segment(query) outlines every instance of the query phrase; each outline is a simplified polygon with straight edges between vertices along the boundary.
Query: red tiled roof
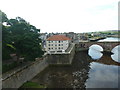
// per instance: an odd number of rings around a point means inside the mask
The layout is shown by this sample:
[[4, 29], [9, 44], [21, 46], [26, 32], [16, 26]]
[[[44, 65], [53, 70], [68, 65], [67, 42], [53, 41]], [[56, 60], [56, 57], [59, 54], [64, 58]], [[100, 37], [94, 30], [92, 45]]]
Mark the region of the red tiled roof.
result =
[[71, 39], [63, 35], [54, 35], [50, 37], [46, 40], [51, 41], [62, 41], [67, 40], [71, 40]]

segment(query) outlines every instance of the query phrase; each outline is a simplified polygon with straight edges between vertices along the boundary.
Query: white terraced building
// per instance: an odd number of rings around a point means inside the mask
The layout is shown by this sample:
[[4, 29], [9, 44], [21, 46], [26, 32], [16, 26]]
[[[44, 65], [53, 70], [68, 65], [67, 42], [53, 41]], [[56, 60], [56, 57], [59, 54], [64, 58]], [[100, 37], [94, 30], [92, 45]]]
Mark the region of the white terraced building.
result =
[[54, 35], [50, 37], [46, 40], [46, 51], [49, 52], [53, 52], [51, 51], [55, 52], [59, 52], [59, 51], [63, 52], [68, 48], [71, 41], [71, 39], [63, 35]]

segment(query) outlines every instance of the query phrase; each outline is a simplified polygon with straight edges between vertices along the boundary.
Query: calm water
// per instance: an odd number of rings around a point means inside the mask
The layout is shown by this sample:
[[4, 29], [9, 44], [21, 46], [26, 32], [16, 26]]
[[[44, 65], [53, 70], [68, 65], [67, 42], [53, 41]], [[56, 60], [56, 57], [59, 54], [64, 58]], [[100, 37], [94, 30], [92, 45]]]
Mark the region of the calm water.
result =
[[108, 38], [97, 41], [100, 42], [114, 42], [119, 41], [120, 43], [120, 38], [108, 37]]
[[36, 82], [40, 84], [46, 85], [49, 88], [79, 88], [83, 89], [88, 88], [118, 88], [118, 79], [120, 76], [120, 71], [119, 66], [120, 68], [120, 63], [117, 62], [113, 60], [112, 59], [110, 54], [103, 54], [103, 56], [98, 60], [94, 60], [88, 55], [88, 51], [84, 51], [76, 53], [75, 58], [74, 56], [73, 62], [71, 66], [51, 66], [47, 68], [36, 76], [30, 81]]
[[[95, 48], [94, 50], [92, 49], [89, 51], [84, 51], [76, 53], [71, 66], [51, 66], [47, 67], [47, 68], [32, 79], [31, 81], [36, 82], [40, 84], [46, 85], [49, 88], [78, 88], [82, 89], [91, 88], [120, 88], [119, 82], [120, 83], [118, 78], [120, 78], [120, 63], [116, 60], [114, 59], [112, 55], [114, 55], [115, 58], [117, 56], [119, 51], [116, 53], [116, 50], [113, 51], [115, 52], [114, 54], [104, 53], [96, 51], [95, 50], [101, 50], [96, 47]], [[118, 39], [116, 38], [108, 38], [99, 41], [118, 41]], [[120, 59], [120, 58], [116, 58], [119, 59]], [[96, 59], [98, 60], [95, 60]]]

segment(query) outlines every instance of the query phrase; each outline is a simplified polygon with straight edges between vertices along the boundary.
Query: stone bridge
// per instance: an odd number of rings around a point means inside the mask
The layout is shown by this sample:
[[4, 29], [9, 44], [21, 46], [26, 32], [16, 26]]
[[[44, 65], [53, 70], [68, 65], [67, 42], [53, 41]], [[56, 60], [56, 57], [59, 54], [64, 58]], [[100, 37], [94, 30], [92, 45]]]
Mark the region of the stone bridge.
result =
[[103, 47], [104, 51], [111, 51], [115, 46], [120, 45], [120, 42], [79, 42], [79, 44], [76, 44], [76, 51], [85, 50], [89, 49], [90, 46], [94, 44], [95, 44], [99, 45]]

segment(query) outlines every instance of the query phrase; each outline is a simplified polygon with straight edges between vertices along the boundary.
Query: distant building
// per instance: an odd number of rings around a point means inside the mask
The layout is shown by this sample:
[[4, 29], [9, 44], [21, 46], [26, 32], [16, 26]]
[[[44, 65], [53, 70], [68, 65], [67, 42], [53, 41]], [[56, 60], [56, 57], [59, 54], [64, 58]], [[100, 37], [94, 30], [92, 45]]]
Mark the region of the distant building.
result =
[[86, 33], [80, 33], [79, 36], [80, 36], [80, 40], [88, 40], [88, 34]]
[[41, 45], [44, 52], [45, 50], [46, 43], [45, 42], [47, 37], [47, 33], [41, 33], [39, 38], [40, 38], [42, 42], [41, 41]]
[[70, 38], [71, 38], [71, 42], [74, 42], [76, 38], [76, 36], [74, 32], [68, 32], [70, 33], [66, 33], [66, 36]]
[[64, 51], [68, 48], [71, 41], [71, 39], [63, 35], [54, 35], [52, 36], [48, 38], [47, 37], [46, 44], [46, 51], [48, 52], [51, 51], [49, 52], [54, 51], [55, 52]]

